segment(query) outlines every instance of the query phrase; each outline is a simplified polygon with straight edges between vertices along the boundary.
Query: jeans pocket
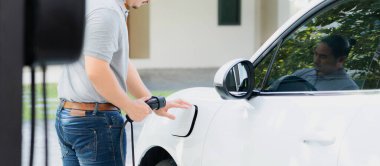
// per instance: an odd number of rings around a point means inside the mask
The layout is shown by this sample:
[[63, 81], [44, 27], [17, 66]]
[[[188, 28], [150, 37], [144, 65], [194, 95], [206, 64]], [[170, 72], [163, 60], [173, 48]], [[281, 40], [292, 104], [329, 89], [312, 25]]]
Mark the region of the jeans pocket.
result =
[[62, 127], [64, 133], [65, 133], [67, 140], [71, 143], [72, 147], [72, 148], [76, 153], [76, 155], [80, 161], [96, 161], [97, 151], [97, 131], [93, 128], [78, 128], [66, 127]]

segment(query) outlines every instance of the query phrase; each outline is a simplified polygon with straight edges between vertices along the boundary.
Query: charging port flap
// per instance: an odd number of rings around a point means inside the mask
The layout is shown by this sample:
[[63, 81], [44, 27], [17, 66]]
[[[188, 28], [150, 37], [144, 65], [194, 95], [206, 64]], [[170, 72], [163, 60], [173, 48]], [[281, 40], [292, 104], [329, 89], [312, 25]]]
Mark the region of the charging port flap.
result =
[[198, 113], [198, 108], [195, 104], [194, 107], [194, 109], [183, 111], [180, 112], [182, 113], [176, 114], [176, 119], [174, 122], [173, 126], [175, 126], [173, 131], [172, 134], [173, 136], [180, 137], [188, 137], [192, 133], [196, 120]]

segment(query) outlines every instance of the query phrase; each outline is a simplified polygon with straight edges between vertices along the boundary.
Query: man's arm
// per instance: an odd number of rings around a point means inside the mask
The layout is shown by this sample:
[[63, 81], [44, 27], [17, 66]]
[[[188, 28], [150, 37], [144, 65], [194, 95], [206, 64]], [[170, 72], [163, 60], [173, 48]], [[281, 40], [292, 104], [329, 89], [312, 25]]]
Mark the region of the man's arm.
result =
[[137, 70], [135, 66], [129, 61], [128, 64], [128, 70], [126, 82], [128, 89], [128, 90], [133, 96], [137, 98], [146, 97], [150, 97], [152, 96], [151, 92], [147, 89], [145, 85], [141, 79], [140, 75], [139, 75]]
[[98, 59], [91, 56], [85, 56], [85, 66], [86, 72], [93, 86], [95, 87], [96, 91], [108, 101], [121, 109], [127, 113], [129, 117], [136, 121], [140, 121], [144, 119], [151, 111], [150, 107], [143, 101], [147, 100], [150, 97], [141, 98], [137, 100], [131, 100], [124, 91], [119, 84], [116, 77], [113, 72], [109, 65], [109, 63], [103, 60]]
[[[128, 89], [131, 93], [132, 95], [138, 98], [144, 97], [148, 97], [148, 99], [151, 95], [151, 92], [147, 89], [145, 85], [142, 81], [140, 76], [139, 75], [137, 70], [134, 65], [130, 62], [128, 64], [128, 74], [126, 82], [128, 87]], [[155, 111], [156, 114], [160, 116], [166, 117], [173, 120], [175, 119], [175, 116], [169, 113], [168, 114], [168, 110], [172, 108], [176, 108], [191, 109], [192, 105], [180, 99], [178, 99], [171, 101], [167, 101], [165, 107]]]

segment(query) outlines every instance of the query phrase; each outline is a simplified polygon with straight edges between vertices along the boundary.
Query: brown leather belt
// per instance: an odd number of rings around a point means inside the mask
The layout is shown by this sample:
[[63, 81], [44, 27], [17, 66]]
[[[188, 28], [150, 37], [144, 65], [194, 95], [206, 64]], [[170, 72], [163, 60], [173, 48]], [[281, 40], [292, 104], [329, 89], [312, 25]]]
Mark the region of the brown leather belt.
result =
[[[96, 109], [96, 103], [85, 103], [75, 102], [65, 101], [63, 107], [67, 109], [79, 110], [86, 111], [92, 111]], [[100, 111], [112, 111], [119, 110], [119, 108], [110, 103], [98, 103], [97, 106], [97, 110]]]

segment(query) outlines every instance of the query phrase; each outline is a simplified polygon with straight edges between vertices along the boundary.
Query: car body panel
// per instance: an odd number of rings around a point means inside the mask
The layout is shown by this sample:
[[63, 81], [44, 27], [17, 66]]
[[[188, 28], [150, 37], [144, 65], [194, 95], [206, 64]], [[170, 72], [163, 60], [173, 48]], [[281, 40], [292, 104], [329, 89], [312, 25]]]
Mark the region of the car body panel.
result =
[[[153, 114], [146, 119], [144, 126], [140, 134], [141, 135], [138, 141], [137, 148], [137, 155], [141, 159], [144, 154], [152, 147], [159, 146], [167, 151], [179, 165], [200, 165], [203, 146], [203, 139], [204, 141], [209, 126], [212, 121], [208, 120], [213, 118], [217, 110], [221, 108], [223, 101], [219, 96], [214, 88], [192, 88], [190, 89], [186, 89], [175, 93], [168, 97], [167, 100], [178, 98], [185, 100], [197, 106], [198, 108], [198, 115], [192, 133], [187, 137], [181, 137], [173, 136], [173, 134], [184, 133], [188, 132], [188, 122], [192, 117], [186, 119], [186, 115], [193, 115], [193, 112], [189, 113], [189, 112], [194, 110], [175, 109], [171, 109], [170, 112], [179, 118], [173, 121], [166, 118], [161, 118]], [[178, 124], [182, 124], [186, 127], [179, 127]]]
[[[364, 94], [336, 95], [329, 95], [325, 94], [316, 96], [299, 95], [289, 96], [258, 96], [248, 101], [229, 101], [219, 110], [210, 127], [207, 139], [205, 145], [203, 165], [272, 165], [276, 166], [285, 165], [299, 165], [318, 166], [322, 165], [327, 166], [337, 164], [339, 151], [345, 132], [359, 112], [363, 106], [375, 103], [374, 98], [371, 98]], [[230, 160], [218, 160], [221, 158], [227, 158]], [[356, 103], [352, 101], [354, 95]], [[377, 104], [375, 108], [379, 108], [380, 104]], [[312, 106], [308, 103], [315, 103]], [[375, 96], [380, 97], [377, 93]]]
[[[376, 94], [370, 95], [365, 98], [365, 102], [363, 106], [359, 111], [349, 127], [346, 132], [343, 139], [340, 151], [339, 156], [338, 166], [376, 166], [380, 165], [380, 142], [379, 144], [380, 136], [379, 132], [380, 130], [380, 121], [379, 123], [380, 115], [380, 102], [378, 102], [380, 97], [380, 91]], [[357, 100], [351, 102], [356, 102], [361, 99], [359, 97]], [[375, 108], [373, 109], [367, 109], [369, 108]]]

